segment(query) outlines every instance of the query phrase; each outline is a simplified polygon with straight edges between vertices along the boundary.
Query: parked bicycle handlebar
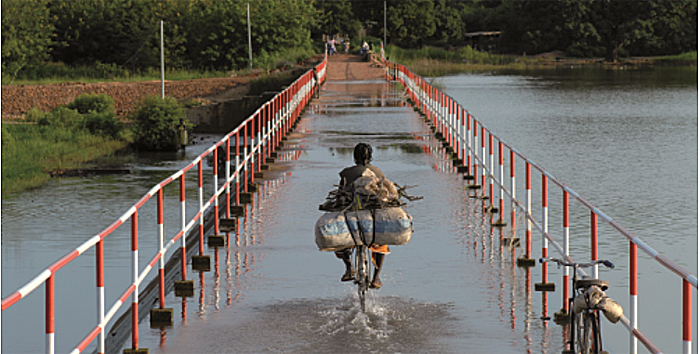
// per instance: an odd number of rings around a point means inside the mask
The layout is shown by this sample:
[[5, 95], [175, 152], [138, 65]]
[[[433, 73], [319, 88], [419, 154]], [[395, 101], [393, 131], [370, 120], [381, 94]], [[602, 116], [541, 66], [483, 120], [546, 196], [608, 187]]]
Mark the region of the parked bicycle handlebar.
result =
[[555, 258], [550, 257], [546, 258], [539, 258], [540, 263], [552, 261], [552, 262], [556, 262], [559, 266], [563, 265], [566, 266], [584, 268], [593, 266], [597, 264], [602, 264], [611, 269], [615, 269], [615, 265], [611, 261], [607, 260], [597, 260], [586, 263], [567, 262], [563, 260]]

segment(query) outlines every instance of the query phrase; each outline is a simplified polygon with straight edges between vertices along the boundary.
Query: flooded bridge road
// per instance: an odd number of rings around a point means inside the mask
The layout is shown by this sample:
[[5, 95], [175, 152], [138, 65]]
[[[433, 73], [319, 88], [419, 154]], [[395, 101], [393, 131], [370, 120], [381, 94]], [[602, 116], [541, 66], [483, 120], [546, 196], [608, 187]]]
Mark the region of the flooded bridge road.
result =
[[[319, 97], [313, 100], [281, 152], [290, 156], [289, 170], [273, 179], [257, 181], [262, 185], [245, 217], [240, 219], [238, 231], [229, 234], [230, 247], [205, 249], [212, 259], [211, 272], [189, 274], [195, 281], [195, 297], [179, 299], [171, 291], [166, 298], [166, 306], [174, 309], [174, 325], [167, 328], [150, 328], [148, 320], [141, 322], [139, 343], [153, 353], [406, 353], [521, 353], [525, 352], [560, 353], [564, 336], [563, 327], [541, 320], [544, 294], [532, 292], [531, 272], [515, 266], [522, 249], [502, 247], [500, 229], [491, 228], [482, 200], [471, 198], [461, 174], [454, 173], [450, 161], [424, 121], [413, 109], [400, 89], [382, 80], [368, 81], [326, 81]], [[374, 149], [374, 163], [390, 179], [402, 185], [412, 185], [409, 194], [425, 197], [405, 207], [413, 217], [415, 231], [408, 245], [392, 247], [382, 272], [383, 288], [370, 291], [367, 313], [361, 313], [354, 284], [339, 282], [345, 266], [330, 252], [319, 252], [314, 242], [314, 224], [321, 214], [318, 208], [339, 178], [338, 171], [353, 164], [352, 149], [359, 142], [370, 143]]]

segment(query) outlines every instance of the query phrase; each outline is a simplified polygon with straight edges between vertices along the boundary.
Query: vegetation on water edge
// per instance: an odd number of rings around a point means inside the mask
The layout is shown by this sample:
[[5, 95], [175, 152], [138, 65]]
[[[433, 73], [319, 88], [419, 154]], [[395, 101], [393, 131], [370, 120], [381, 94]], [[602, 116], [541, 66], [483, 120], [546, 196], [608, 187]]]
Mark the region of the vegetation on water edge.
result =
[[[523, 57], [519, 56], [491, 54], [473, 50], [469, 47], [460, 48], [452, 51], [440, 48], [425, 47], [421, 49], [405, 49], [389, 45], [385, 51], [391, 61], [403, 64], [410, 68], [413, 72], [424, 77], [437, 77], [469, 71], [479, 71], [499, 69], [526, 69], [536, 66], [546, 65], [551, 67], [557, 61], [552, 58]], [[656, 65], [668, 66], [672, 65], [687, 66], [697, 66], [697, 50], [679, 55], [650, 58], [646, 63]], [[598, 61], [566, 58], [558, 58], [569, 60], [578, 64], [586, 64], [594, 63]], [[621, 62], [636, 64], [632, 59]]]
[[88, 130], [65, 126], [61, 127], [48, 125], [30, 124], [2, 124], [2, 196], [21, 191], [39, 187], [51, 178], [49, 172], [54, 171], [67, 170], [77, 168], [90, 161], [112, 155], [116, 152], [127, 147], [128, 140], [92, 134]]

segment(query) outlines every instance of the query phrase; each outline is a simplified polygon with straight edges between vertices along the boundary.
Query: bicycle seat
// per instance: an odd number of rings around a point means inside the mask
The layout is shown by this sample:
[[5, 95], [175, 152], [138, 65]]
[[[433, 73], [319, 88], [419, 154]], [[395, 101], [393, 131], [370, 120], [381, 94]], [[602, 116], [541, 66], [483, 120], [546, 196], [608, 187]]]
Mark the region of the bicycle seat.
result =
[[582, 279], [578, 279], [575, 284], [575, 288], [578, 289], [582, 288], [586, 288], [594, 285], [599, 287], [604, 291], [608, 289], [609, 282], [604, 280], [596, 279], [589, 277], [583, 277]]

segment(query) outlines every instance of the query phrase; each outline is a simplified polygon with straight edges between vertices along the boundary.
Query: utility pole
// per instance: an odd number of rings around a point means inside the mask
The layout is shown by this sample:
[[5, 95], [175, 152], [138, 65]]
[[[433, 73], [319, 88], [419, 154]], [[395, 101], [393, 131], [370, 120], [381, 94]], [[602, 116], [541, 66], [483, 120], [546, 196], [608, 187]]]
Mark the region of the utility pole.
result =
[[163, 100], [165, 96], [164, 79], [164, 47], [163, 22], [161, 19], [160, 24], [160, 33], [161, 65], [161, 97]]
[[386, 35], [387, 31], [386, 26], [386, 18], [387, 14], [386, 7], [386, 1], [384, 1], [384, 46], [385, 48], [387, 44]]
[[248, 32], [249, 52], [249, 69], [252, 74], [253, 67], [252, 64], [252, 48], [251, 29], [249, 3], [247, 3], [247, 12]]

